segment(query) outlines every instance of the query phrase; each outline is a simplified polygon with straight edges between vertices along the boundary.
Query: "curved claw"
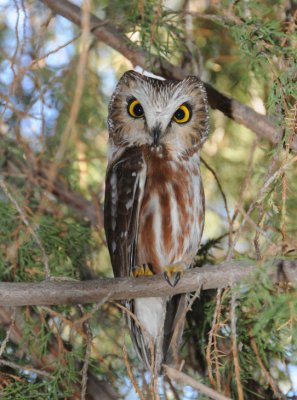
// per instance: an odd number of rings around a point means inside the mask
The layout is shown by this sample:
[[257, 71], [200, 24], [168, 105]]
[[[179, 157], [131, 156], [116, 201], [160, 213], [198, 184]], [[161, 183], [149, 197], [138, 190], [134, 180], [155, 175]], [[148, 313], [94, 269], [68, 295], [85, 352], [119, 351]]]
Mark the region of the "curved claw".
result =
[[176, 286], [178, 282], [182, 276], [185, 270], [185, 266], [184, 263], [177, 263], [163, 267], [164, 271], [164, 276], [166, 280], [172, 287]]
[[150, 263], [145, 263], [147, 264], [141, 264], [143, 265], [133, 267], [131, 272], [133, 277], [150, 276], [154, 275], [153, 270], [152, 272], [152, 267]]

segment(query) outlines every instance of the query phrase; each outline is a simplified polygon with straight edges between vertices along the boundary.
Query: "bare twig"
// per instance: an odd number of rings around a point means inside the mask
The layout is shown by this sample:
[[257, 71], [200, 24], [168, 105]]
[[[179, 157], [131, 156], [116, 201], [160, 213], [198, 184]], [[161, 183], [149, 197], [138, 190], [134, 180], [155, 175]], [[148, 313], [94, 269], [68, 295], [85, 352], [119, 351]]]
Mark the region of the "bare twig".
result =
[[94, 305], [93, 309], [89, 312], [84, 314], [79, 320], [75, 321], [75, 325], [80, 325], [87, 321], [94, 316], [94, 315], [102, 306], [105, 303], [109, 300], [110, 296], [110, 294], [109, 294], [99, 302]]
[[[207, 343], [206, 355], [208, 374], [209, 379], [212, 386], [216, 387], [220, 390], [221, 385], [220, 380], [220, 376], [218, 367], [218, 363], [217, 356], [218, 352], [216, 350], [216, 336], [218, 327], [218, 323], [221, 312], [221, 297], [222, 291], [219, 289], [216, 296], [216, 305], [213, 316], [211, 329], [209, 333], [208, 344]], [[216, 383], [213, 376], [212, 367], [212, 362], [211, 351], [214, 344], [215, 349], [214, 353], [215, 355], [216, 377], [217, 381]]]
[[[86, 398], [87, 383], [88, 377], [88, 372], [89, 362], [91, 354], [92, 340], [92, 334], [90, 326], [88, 321], [87, 320], [83, 322], [83, 325], [86, 336], [86, 347], [84, 361], [81, 373], [82, 377], [81, 384], [81, 400], [85, 400]], [[83, 307], [79, 303], [79, 308], [83, 316], [84, 312], [84, 311]]]
[[196, 291], [194, 295], [190, 299], [188, 295], [187, 298], [187, 304], [176, 323], [174, 331], [172, 335], [171, 344], [172, 351], [173, 355], [173, 359], [176, 364], [178, 364], [179, 359], [178, 354], [179, 344], [178, 346], [178, 341], [181, 327], [183, 326], [187, 312], [190, 311], [192, 306], [196, 299], [200, 297], [201, 288], [202, 284]]
[[30, 64], [30, 65], [24, 68], [23, 71], [26, 70], [32, 69], [35, 65], [40, 63], [40, 62], [44, 60], [51, 55], [59, 51], [64, 48], [70, 44], [74, 42], [79, 38], [80, 38], [81, 34], [80, 33], [74, 37], [61, 45], [57, 47], [51, 51], [47, 52], [46, 54], [41, 57], [34, 59]]
[[[85, 69], [88, 57], [89, 43], [88, 39], [90, 31], [90, 1], [88, 0], [83, 2], [83, 4], [80, 15], [81, 19], [80, 23], [82, 28], [81, 43], [81, 52], [76, 72], [77, 74], [77, 78], [72, 105], [70, 111], [69, 117], [64, 131], [62, 134], [60, 145], [56, 153], [54, 161], [51, 166], [48, 173], [48, 190], [51, 192], [57, 171], [64, 156], [66, 150], [70, 143], [75, 143], [76, 131], [74, 130], [74, 126], [80, 107], [80, 102], [84, 86]], [[43, 196], [39, 206], [39, 211], [45, 207], [47, 197]]]
[[23, 366], [6, 360], [0, 359], [0, 364], [7, 366], [11, 368], [34, 373], [39, 376], [47, 377], [51, 377], [51, 374], [48, 372], [33, 368], [32, 367], [27, 365], [23, 365]]
[[218, 188], [220, 192], [223, 199], [225, 209], [227, 216], [229, 227], [229, 237], [228, 235], [229, 241], [229, 247], [231, 246], [232, 234], [232, 222], [226, 196], [223, 189], [219, 179], [216, 173], [212, 167], [201, 157], [201, 161], [205, 166], [212, 174], [218, 186]]
[[[203, 290], [228, 287], [233, 283], [248, 279], [250, 280], [253, 274], [259, 270], [259, 266], [253, 261], [235, 261], [233, 262], [225, 262], [216, 266], [209, 265], [199, 268], [194, 268], [185, 272], [183, 276], [175, 287], [169, 286], [162, 274], [149, 277], [106, 278], [98, 280], [86, 281], [55, 281], [51, 280], [37, 283], [12, 283], [6, 282], [0, 283], [0, 305], [7, 306], [38, 305], [79, 304], [93, 303], [102, 301], [106, 296], [110, 295], [109, 300], [117, 300], [130, 299], [142, 297], [149, 297], [164, 296], [172, 296], [179, 293], [183, 293], [194, 292], [201, 286]], [[290, 260], [290, 266], [286, 272], [293, 285], [297, 285], [297, 268], [293, 268], [297, 265], [297, 260]], [[270, 268], [265, 268], [265, 273], [268, 272], [272, 282], [277, 282], [282, 278], [278, 274], [278, 268], [279, 260]]]
[[235, 376], [237, 389], [238, 399], [239, 400], [244, 400], [244, 397], [243, 390], [240, 378], [240, 369], [238, 353], [237, 344], [237, 340], [236, 319], [236, 294], [234, 290], [231, 295], [231, 306], [230, 313], [231, 325], [232, 347], [232, 351], [234, 363]]
[[199, 19], [210, 21], [221, 24], [221, 25], [225, 25], [229, 27], [231, 25], [237, 25], [242, 23], [242, 21], [237, 17], [233, 15], [225, 15], [221, 16], [214, 14], [206, 14], [190, 11], [184, 11], [183, 13], [186, 15], [190, 15]]
[[256, 357], [257, 361], [267, 380], [274, 394], [277, 399], [282, 399], [284, 400], [286, 398], [281, 392], [278, 387], [273, 378], [267, 369], [266, 369], [264, 364], [260, 356], [257, 345], [256, 341], [251, 332], [250, 333], [250, 337], [251, 345]]
[[127, 349], [125, 343], [123, 346], [123, 354], [124, 360], [126, 367], [128, 375], [134, 388], [138, 395], [141, 400], [145, 400], [145, 399], [141, 391], [139, 386], [136, 381], [134, 376], [132, 370], [129, 360], [127, 352]]
[[211, 399], [216, 400], [229, 400], [231, 399], [195, 380], [187, 375], [173, 368], [166, 365], [163, 365], [164, 371], [165, 369], [166, 374], [170, 379], [179, 381], [184, 384], [188, 385], [197, 390]]
[[241, 186], [239, 199], [238, 199], [232, 218], [231, 228], [232, 230], [235, 221], [239, 212], [239, 206], [242, 206], [243, 202], [244, 196], [251, 182], [252, 170], [255, 154], [258, 144], [258, 139], [257, 137], [254, 141], [252, 146], [250, 152], [247, 164], [247, 171], [243, 182]]
[[119, 308], [128, 316], [132, 319], [146, 337], [149, 341], [149, 348], [151, 356], [150, 375], [150, 383], [149, 388], [151, 392], [154, 390], [155, 376], [157, 376], [157, 374], [155, 374], [155, 350], [154, 339], [149, 333], [142, 323], [139, 320], [136, 315], [132, 312], [126, 307], [119, 303], [115, 303], [115, 305]]
[[256, 195], [254, 201], [250, 205], [238, 229], [232, 244], [228, 251], [226, 259], [227, 261], [232, 259], [234, 250], [243, 228], [247, 221], [249, 216], [257, 204], [261, 204], [267, 194], [271, 188], [271, 185], [293, 164], [297, 161], [297, 154], [281, 166], [273, 173], [269, 171], [265, 181], [263, 185]]

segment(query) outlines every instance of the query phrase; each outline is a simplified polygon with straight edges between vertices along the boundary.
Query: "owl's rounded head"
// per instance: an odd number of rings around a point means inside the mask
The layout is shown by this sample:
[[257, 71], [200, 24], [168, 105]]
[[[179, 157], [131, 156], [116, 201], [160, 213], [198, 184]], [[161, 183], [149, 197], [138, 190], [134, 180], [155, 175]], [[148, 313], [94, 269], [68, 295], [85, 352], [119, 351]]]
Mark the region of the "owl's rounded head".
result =
[[110, 142], [114, 147], [147, 145], [153, 148], [158, 146], [165, 147], [168, 151], [182, 154], [190, 150], [200, 148], [208, 135], [209, 125], [208, 106], [205, 88], [202, 82], [196, 77], [190, 76], [181, 81], [161, 80], [148, 77], [133, 71], [128, 71], [121, 78], [110, 101], [108, 123]]

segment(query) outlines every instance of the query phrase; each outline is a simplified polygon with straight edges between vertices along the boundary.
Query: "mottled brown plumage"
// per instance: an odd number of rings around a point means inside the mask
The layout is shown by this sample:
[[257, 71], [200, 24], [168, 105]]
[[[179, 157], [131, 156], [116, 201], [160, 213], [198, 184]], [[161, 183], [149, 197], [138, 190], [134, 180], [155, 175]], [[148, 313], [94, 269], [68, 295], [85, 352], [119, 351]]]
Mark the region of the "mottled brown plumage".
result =
[[[133, 71], [128, 71], [120, 80], [110, 102], [108, 119], [110, 148], [109, 161], [106, 178], [105, 215], [105, 231], [113, 269], [115, 276], [131, 276], [137, 267], [146, 264], [144, 272], [159, 274], [164, 272], [168, 275], [175, 269], [167, 266], [173, 264], [185, 267], [190, 267], [199, 245], [204, 223], [204, 197], [199, 166], [199, 151], [208, 135], [208, 124], [207, 101], [204, 86], [198, 78], [189, 77], [182, 81], [162, 81], [141, 75]], [[175, 346], [175, 352], [181, 341], [186, 303], [186, 295], [179, 295], [168, 298], [161, 297], [137, 299], [127, 302], [127, 308], [135, 314], [135, 319], [128, 314], [128, 321], [133, 341], [138, 354], [149, 369], [152, 361], [151, 351], [153, 348], [154, 367], [158, 372], [162, 363], [168, 361]]]

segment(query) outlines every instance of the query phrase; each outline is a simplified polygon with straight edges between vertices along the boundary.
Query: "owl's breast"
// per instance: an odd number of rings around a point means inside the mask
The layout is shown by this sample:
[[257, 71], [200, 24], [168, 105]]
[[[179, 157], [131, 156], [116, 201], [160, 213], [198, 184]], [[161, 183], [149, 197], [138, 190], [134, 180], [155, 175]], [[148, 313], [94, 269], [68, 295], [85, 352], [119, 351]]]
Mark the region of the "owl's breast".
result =
[[162, 273], [162, 266], [194, 257], [198, 249], [204, 224], [204, 196], [199, 167], [199, 157], [196, 153], [190, 157], [176, 158], [174, 159], [156, 152], [151, 152], [147, 158], [147, 174], [142, 203], [140, 210], [137, 249], [137, 264], [152, 263], [155, 273]]

